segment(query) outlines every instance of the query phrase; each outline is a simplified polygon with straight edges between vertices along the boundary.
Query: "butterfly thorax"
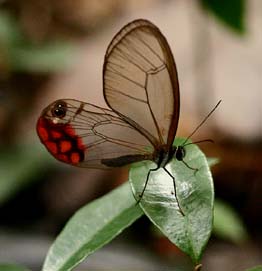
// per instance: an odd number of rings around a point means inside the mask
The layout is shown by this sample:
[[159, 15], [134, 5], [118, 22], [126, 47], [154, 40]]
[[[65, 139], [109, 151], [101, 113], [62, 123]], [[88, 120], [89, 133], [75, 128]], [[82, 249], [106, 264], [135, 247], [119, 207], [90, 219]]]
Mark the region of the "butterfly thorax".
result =
[[176, 147], [174, 149], [173, 147], [169, 149], [168, 149], [166, 145], [164, 145], [160, 148], [156, 150], [155, 151], [153, 157], [154, 162], [156, 163], [158, 167], [165, 167], [170, 161], [173, 157], [175, 153]]
[[172, 146], [172, 147], [168, 149], [167, 146], [163, 145], [160, 149], [155, 150], [153, 157], [153, 161], [157, 164], [160, 169], [160, 167], [164, 167], [174, 158], [175, 158], [179, 161], [183, 160], [183, 159], [185, 156], [185, 150], [184, 146]]

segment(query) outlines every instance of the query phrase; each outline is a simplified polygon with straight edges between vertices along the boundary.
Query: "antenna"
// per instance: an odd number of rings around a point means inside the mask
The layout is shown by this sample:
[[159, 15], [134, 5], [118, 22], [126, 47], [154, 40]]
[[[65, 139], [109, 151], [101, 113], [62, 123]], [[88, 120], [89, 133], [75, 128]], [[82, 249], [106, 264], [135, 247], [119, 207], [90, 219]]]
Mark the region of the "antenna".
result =
[[202, 140], [188, 143], [182, 145], [183, 147], [193, 144], [197, 144], [205, 142], [215, 143], [214, 140], [210, 139], [204, 139], [206, 140]]
[[193, 131], [186, 139], [183, 143], [182, 146], [185, 146], [186, 143], [189, 139], [206, 121], [217, 108], [222, 101], [223, 100], [219, 100], [219, 101], [215, 106], [208, 114], [201, 122]]

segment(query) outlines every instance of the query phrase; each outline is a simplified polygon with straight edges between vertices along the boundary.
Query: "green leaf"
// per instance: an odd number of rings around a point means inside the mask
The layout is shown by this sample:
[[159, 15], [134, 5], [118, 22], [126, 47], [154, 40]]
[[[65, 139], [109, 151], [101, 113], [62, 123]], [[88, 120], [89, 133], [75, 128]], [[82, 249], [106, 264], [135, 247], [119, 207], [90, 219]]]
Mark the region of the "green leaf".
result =
[[229, 0], [231, 1], [225, 0], [201, 0], [202, 5], [211, 12], [220, 20], [228, 26], [230, 27], [234, 30], [240, 33], [243, 33], [245, 29], [244, 24], [245, 2], [244, 0]]
[[94, 201], [82, 208], [71, 218], [50, 249], [44, 263], [43, 270], [44, 271], [70, 270], [79, 263], [86, 257], [110, 241], [136, 220], [143, 214], [141, 208], [136, 203], [131, 191], [129, 183], [124, 184], [101, 198]]
[[[167, 237], [183, 251], [190, 256], [195, 263], [199, 261], [204, 248], [210, 236], [212, 228], [214, 192], [212, 177], [207, 161], [204, 155], [197, 146], [192, 144], [186, 147], [186, 151], [185, 162], [193, 168], [198, 168], [197, 173], [187, 167], [180, 161], [173, 159], [166, 168], [174, 176], [179, 203], [185, 215], [184, 217], [179, 210], [177, 202], [174, 195], [174, 187], [172, 179], [162, 168], [155, 172], [151, 173], [144, 195], [139, 204], [149, 218], [162, 232]], [[148, 161], [135, 164], [131, 169], [130, 174], [130, 180], [132, 188], [136, 198], [138, 198], [144, 186], [148, 172], [152, 168], [157, 166], [153, 163]], [[183, 139], [175, 139], [175, 146], [182, 145]]]
[[7, 264], [2, 263], [2, 265], [0, 262], [0, 271], [28, 271], [30, 270], [24, 267], [12, 264], [9, 264], [5, 263]]
[[245, 270], [248, 271], [262, 271], [262, 265], [260, 265], [255, 267]]
[[247, 240], [248, 239], [248, 235], [244, 225], [237, 213], [227, 204], [226, 203], [216, 199], [215, 201], [214, 210], [214, 218], [213, 233], [219, 237], [225, 239], [230, 240], [238, 244], [243, 242]]

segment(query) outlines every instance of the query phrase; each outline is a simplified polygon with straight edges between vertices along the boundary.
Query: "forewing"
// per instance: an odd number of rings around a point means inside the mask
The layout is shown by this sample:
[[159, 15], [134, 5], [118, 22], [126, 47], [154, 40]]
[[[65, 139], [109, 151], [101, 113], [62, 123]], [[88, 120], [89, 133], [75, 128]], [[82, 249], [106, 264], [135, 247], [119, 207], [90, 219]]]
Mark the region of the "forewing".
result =
[[136, 20], [125, 26], [113, 39], [106, 52], [103, 71], [104, 95], [106, 101], [112, 110], [123, 116], [127, 121], [143, 133], [152, 143], [155, 146], [162, 144], [172, 145], [177, 128], [179, 116], [179, 88], [176, 67], [172, 53], [166, 40], [158, 28], [151, 23], [145, 20]]
[[[42, 142], [53, 156], [59, 160], [67, 163], [82, 167], [102, 168], [122, 166], [134, 162], [148, 159], [152, 159], [153, 147], [146, 137], [145, 137], [130, 125], [123, 120], [116, 114], [113, 111], [75, 100], [68, 99], [56, 101], [47, 107], [43, 112], [38, 122], [37, 127], [38, 134]], [[61, 118], [54, 115], [55, 110], [61, 110], [61, 104], [66, 113]]]

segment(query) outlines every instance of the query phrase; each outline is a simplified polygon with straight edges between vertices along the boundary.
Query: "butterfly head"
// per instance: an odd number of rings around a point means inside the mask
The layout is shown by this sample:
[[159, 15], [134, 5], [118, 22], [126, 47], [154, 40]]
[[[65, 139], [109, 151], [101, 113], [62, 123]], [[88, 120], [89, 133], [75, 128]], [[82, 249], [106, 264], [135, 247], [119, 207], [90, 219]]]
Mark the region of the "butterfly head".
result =
[[178, 146], [176, 146], [175, 149], [175, 157], [178, 161], [182, 161], [184, 158], [186, 154], [186, 151], [184, 146], [182, 145]]

